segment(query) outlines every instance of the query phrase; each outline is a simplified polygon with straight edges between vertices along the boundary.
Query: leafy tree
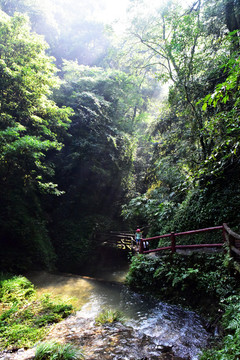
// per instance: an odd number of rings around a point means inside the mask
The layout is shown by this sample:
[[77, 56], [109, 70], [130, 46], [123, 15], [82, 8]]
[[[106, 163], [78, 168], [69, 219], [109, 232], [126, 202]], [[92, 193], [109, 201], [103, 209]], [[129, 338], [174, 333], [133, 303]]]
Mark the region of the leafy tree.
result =
[[[170, 82], [170, 86], [169, 99], [170, 105], [175, 107], [175, 114], [177, 118], [183, 119], [185, 131], [188, 131], [187, 137], [189, 142], [195, 147], [194, 151], [198, 158], [193, 160], [190, 167], [195, 168], [195, 161], [205, 160], [209, 152], [210, 144], [207, 137], [202, 130], [205, 120], [200, 108], [196, 103], [200, 96], [206, 92], [206, 85], [205, 78], [199, 75], [207, 68], [211, 68], [216, 62], [221, 63], [224, 56], [223, 49], [215, 43], [215, 50], [213, 54], [212, 49], [212, 43], [214, 39], [210, 36], [206, 39], [204, 31], [204, 25], [202, 17], [201, 1], [197, 1], [193, 7], [188, 11], [184, 11], [173, 2], [169, 8], [162, 9], [158, 14], [151, 15], [151, 19], [143, 19], [135, 21], [132, 32], [137, 41], [138, 48], [145, 53], [145, 61], [142, 66], [152, 67], [157, 72], [159, 79], [163, 79]], [[208, 86], [211, 88], [212, 84], [209, 82]]]
[[[135, 41], [131, 40], [133, 50], [131, 54], [141, 69], [151, 69], [160, 80], [168, 81], [169, 87], [168, 104], [163, 105], [154, 133], [156, 144], [148, 176], [149, 188], [145, 194], [132, 200], [124, 211], [125, 217], [143, 216], [144, 221], [148, 223], [153, 232], [167, 230], [173, 225], [172, 231], [179, 226], [179, 220], [183, 229], [195, 223], [200, 227], [208, 221], [226, 221], [236, 225], [228, 210], [233, 207], [229, 204], [224, 214], [219, 208], [217, 215], [215, 211], [214, 200], [203, 218], [198, 212], [194, 218], [191, 211], [203, 204], [208, 207], [209, 193], [213, 193], [213, 197], [217, 198], [219, 190], [225, 200], [225, 192], [233, 196], [238, 193], [237, 186], [226, 185], [226, 177], [231, 176], [233, 182], [237, 180], [238, 168], [238, 94], [239, 90], [238, 83], [239, 74], [237, 30], [229, 34], [228, 11], [230, 11], [230, 1], [214, 3], [197, 1], [187, 11], [174, 3], [168, 8], [163, 8], [147, 17], [146, 13], [135, 16], [131, 30], [132, 35]], [[234, 2], [231, 14], [236, 17], [237, 25], [238, 3]], [[186, 196], [194, 201], [192, 205], [187, 201], [182, 204]], [[163, 183], [163, 175], [169, 167], [166, 179]], [[133, 51], [137, 51], [141, 56], [134, 58]], [[216, 18], [219, 14], [220, 21], [216, 24]], [[222, 202], [218, 199], [217, 204], [222, 207]], [[193, 188], [200, 186], [199, 192]], [[166, 193], [166, 183], [169, 190]], [[214, 216], [210, 216], [211, 210]], [[237, 207], [235, 211], [237, 217]]]
[[[53, 257], [53, 252], [46, 228], [46, 221], [43, 215], [38, 195], [40, 191], [51, 191], [59, 195], [57, 188], [50, 180], [53, 173], [53, 165], [47, 162], [46, 156], [48, 152], [60, 150], [63, 145], [59, 141], [68, 125], [69, 121], [70, 110], [66, 108], [59, 109], [54, 102], [49, 99], [51, 88], [58, 85], [58, 81], [55, 75], [56, 69], [51, 58], [46, 55], [46, 45], [41, 37], [31, 33], [27, 18], [17, 15], [11, 18], [1, 11], [0, 26], [0, 49], [1, 53], [0, 66], [1, 79], [0, 86], [1, 113], [0, 134], [0, 189], [2, 202], [1, 215], [1, 225], [0, 236], [3, 248], [7, 251], [10, 247], [19, 248], [24, 255], [28, 259], [23, 267], [35, 256], [35, 263], [49, 265]], [[5, 255], [4, 263], [11, 264], [11, 260]]]
[[201, 173], [206, 174], [210, 180], [214, 177], [223, 175], [226, 172], [235, 170], [238, 171], [239, 143], [239, 116], [238, 112], [239, 106], [239, 80], [240, 76], [239, 67], [239, 60], [237, 54], [233, 53], [223, 68], [225, 73], [227, 74], [225, 81], [217, 85], [213, 93], [208, 94], [204, 99], [202, 108], [204, 112], [208, 111], [212, 113], [208, 120], [205, 124], [205, 128], [214, 145], [211, 152], [206, 160], [202, 165], [200, 169]]
[[[70, 136], [66, 137], [64, 150], [55, 158], [58, 165], [56, 176], [60, 183], [61, 188], [67, 193], [58, 200], [59, 205], [55, 206], [58, 210], [55, 216], [59, 219], [64, 217], [62, 224], [65, 229], [69, 228], [65, 237], [73, 246], [72, 250], [80, 248], [85, 250], [76, 256], [77, 266], [81, 266], [84, 252], [90, 250], [91, 240], [86, 241], [94, 231], [110, 229], [114, 221], [119, 221], [121, 203], [132, 183], [133, 156], [136, 142], [133, 136], [137, 124], [142, 122], [141, 111], [143, 100], [138, 86], [137, 79], [122, 72], [113, 70], [107, 71], [101, 68], [79, 65], [75, 62], [64, 61], [64, 81], [59, 91], [55, 92], [55, 99], [59, 105], [66, 104], [70, 105], [75, 111], [69, 131]], [[56, 244], [60, 244], [63, 231], [61, 226], [61, 234], [56, 230]], [[62, 251], [66, 260], [66, 250], [67, 242], [61, 243]], [[71, 239], [78, 239], [74, 245]], [[69, 263], [73, 266], [73, 262], [69, 258]]]

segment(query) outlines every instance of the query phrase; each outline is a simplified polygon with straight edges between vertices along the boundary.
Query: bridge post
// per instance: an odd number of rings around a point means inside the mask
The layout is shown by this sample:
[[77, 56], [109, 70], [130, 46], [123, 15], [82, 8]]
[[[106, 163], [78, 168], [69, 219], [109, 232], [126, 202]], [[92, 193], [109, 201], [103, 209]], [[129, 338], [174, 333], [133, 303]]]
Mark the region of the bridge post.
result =
[[223, 242], [226, 243], [227, 243], [228, 239], [227, 237], [227, 233], [225, 227], [228, 225], [225, 223], [224, 222], [222, 228]]
[[141, 237], [139, 245], [139, 254], [143, 254], [143, 249], [144, 251], [143, 244], [143, 240]]
[[176, 251], [176, 240], [175, 233], [173, 232], [171, 232], [171, 247], [172, 253], [175, 253]]

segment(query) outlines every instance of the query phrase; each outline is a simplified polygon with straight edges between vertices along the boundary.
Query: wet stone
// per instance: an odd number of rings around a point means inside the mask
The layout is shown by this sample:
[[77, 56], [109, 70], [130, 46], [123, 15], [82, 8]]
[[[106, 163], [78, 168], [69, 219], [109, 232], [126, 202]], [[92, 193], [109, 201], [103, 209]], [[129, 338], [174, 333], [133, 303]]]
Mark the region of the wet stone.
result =
[[[100, 326], [96, 326], [91, 319], [81, 318], [78, 316], [71, 316], [60, 323], [56, 324], [52, 329], [49, 334], [44, 340], [53, 340], [62, 343], [70, 343], [76, 346], [84, 349], [85, 356], [85, 360], [141, 360], [187, 360], [187, 357], [181, 358], [174, 355], [170, 346], [162, 346], [156, 345], [151, 337], [146, 335], [141, 335], [130, 326], [126, 326], [120, 323], [114, 323], [110, 325]], [[26, 350], [21, 349], [14, 354], [8, 353], [0, 354], [0, 360], [29, 360], [34, 358], [35, 349]]]

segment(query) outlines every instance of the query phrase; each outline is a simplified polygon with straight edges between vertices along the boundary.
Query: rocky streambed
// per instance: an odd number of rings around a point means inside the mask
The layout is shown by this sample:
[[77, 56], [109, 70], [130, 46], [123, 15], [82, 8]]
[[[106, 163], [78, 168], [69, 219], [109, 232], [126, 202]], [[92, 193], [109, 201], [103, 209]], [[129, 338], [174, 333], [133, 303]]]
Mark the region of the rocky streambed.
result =
[[[209, 335], [205, 329], [199, 316], [194, 312], [185, 310], [180, 307], [161, 302], [151, 297], [136, 293], [130, 290], [123, 284], [112, 280], [119, 280], [119, 273], [111, 273], [116, 279], [100, 280], [67, 274], [51, 274], [42, 272], [32, 274], [28, 277], [36, 286], [40, 294], [44, 292], [50, 293], [54, 296], [66, 297], [73, 297], [78, 300], [78, 305], [81, 310], [49, 329], [49, 335], [43, 340], [52, 340], [63, 343], [71, 343], [84, 350], [85, 360], [190, 360], [199, 360], [199, 352], [207, 346]], [[95, 317], [106, 308], [119, 311], [123, 314], [126, 320], [124, 324], [118, 323], [96, 326]], [[0, 353], [0, 360], [25, 360], [34, 358], [35, 349], [25, 350], [21, 349], [16, 352], [8, 353], [9, 352]]]
[[[49, 334], [44, 340], [53, 340], [62, 343], [70, 343], [83, 349], [86, 360], [151, 360], [177, 360], [190, 359], [190, 356], [181, 357], [174, 354], [173, 346], [169, 346], [162, 344], [158, 344], [149, 336], [141, 332], [119, 322], [97, 326], [93, 319], [85, 318], [81, 316], [81, 311], [56, 325], [51, 329]], [[34, 359], [35, 348], [27, 350], [21, 349], [16, 352], [6, 352], [0, 354], [0, 360], [27, 360]]]

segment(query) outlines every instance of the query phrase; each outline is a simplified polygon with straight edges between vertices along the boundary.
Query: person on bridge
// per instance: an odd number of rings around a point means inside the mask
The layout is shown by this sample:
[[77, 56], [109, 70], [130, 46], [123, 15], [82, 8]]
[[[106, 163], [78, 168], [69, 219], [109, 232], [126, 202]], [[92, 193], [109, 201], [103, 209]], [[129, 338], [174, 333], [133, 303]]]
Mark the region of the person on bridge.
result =
[[135, 240], [137, 245], [139, 246], [140, 245], [140, 241], [142, 238], [142, 233], [140, 229], [137, 229], [135, 235]]

